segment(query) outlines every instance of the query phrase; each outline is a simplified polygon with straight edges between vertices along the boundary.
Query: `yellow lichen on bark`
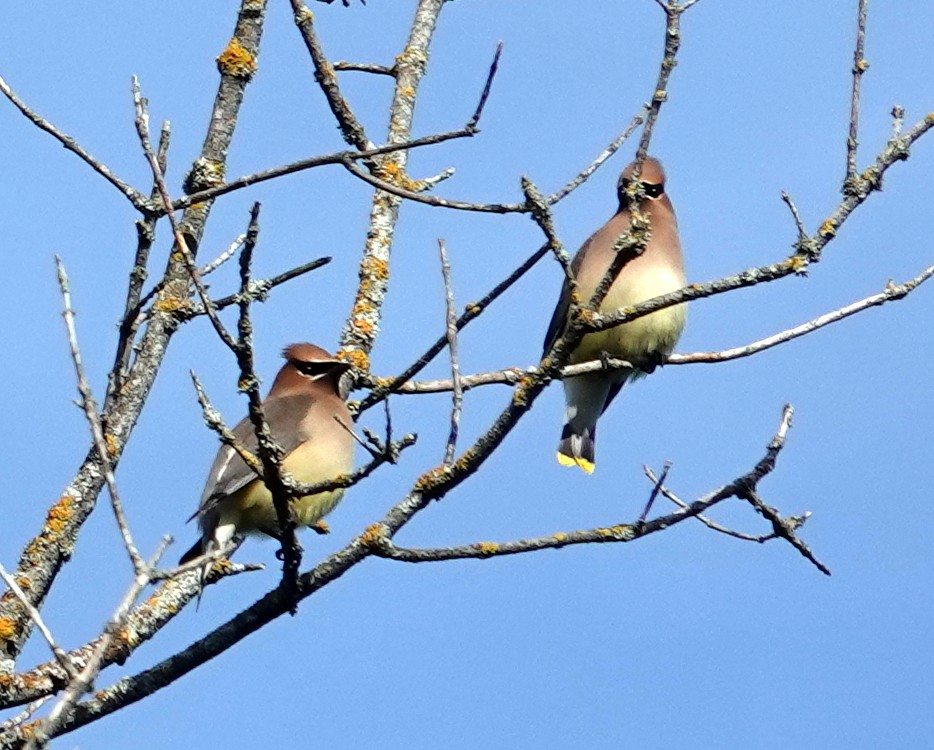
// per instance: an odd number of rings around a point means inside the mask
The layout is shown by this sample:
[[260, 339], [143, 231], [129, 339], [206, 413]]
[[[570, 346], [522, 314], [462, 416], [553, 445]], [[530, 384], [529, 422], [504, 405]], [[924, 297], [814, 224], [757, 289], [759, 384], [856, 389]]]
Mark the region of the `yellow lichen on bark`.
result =
[[15, 622], [12, 618], [2, 617], [0, 620], [0, 640], [8, 640], [12, 639], [16, 632], [16, 626]]
[[374, 523], [365, 530], [361, 536], [361, 543], [367, 547], [377, 546], [385, 535], [385, 528], [383, 524], [379, 523]]
[[217, 58], [218, 69], [222, 74], [245, 79], [249, 79], [257, 70], [256, 59], [236, 38], [232, 38], [226, 48]]

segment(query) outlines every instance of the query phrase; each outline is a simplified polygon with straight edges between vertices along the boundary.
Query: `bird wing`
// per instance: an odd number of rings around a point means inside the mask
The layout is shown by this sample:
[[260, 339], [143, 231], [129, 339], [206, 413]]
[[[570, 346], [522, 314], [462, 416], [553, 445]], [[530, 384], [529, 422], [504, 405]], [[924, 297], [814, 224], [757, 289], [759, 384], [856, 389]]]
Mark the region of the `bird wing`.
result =
[[[223, 445], [218, 451], [210, 470], [198, 509], [192, 518], [203, 516], [214, 508], [222, 499], [231, 495], [257, 478], [255, 473], [232, 447]], [[293, 394], [280, 397], [267, 399], [263, 406], [266, 420], [271, 428], [273, 438], [283, 450], [283, 458], [310, 437], [303, 427], [303, 418], [307, 413], [313, 400], [308, 394]], [[257, 457], [258, 445], [253, 424], [247, 416], [232, 431], [239, 445]]]
[[[567, 317], [571, 299], [570, 290], [567, 278], [562, 282], [562, 289], [546, 333], [543, 345], [543, 356], [549, 350], [554, 343], [564, 332], [567, 321]], [[573, 259], [570, 266], [571, 271], [576, 278], [582, 258], [593, 239], [592, 235], [582, 246]]]

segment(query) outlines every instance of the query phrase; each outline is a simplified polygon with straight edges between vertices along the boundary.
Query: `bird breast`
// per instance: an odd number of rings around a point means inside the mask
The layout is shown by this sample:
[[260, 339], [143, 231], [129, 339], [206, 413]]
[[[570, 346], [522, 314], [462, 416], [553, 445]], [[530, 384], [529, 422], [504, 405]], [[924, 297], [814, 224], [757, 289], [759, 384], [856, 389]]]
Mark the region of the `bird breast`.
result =
[[[585, 336], [572, 357], [572, 362], [581, 362], [599, 358], [603, 353], [629, 361], [637, 366], [650, 364], [655, 357], [670, 355], [682, 332], [686, 317], [686, 305], [678, 304], [655, 312], [619, 326]], [[680, 270], [666, 265], [652, 263], [640, 268], [633, 266], [652, 259], [642, 257], [631, 262], [614, 282], [600, 307], [601, 313], [608, 313], [620, 308], [631, 307], [658, 296], [678, 290], [684, 286], [685, 280]]]

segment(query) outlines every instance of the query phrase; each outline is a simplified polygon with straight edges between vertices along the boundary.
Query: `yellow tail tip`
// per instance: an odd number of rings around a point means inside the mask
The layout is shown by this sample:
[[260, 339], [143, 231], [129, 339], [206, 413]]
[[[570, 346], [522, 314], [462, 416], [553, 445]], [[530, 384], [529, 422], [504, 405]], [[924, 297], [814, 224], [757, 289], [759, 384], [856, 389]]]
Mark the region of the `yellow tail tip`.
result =
[[558, 463], [563, 466], [576, 466], [588, 474], [592, 474], [595, 468], [595, 464], [585, 459], [578, 457], [574, 457], [558, 452], [556, 456]]

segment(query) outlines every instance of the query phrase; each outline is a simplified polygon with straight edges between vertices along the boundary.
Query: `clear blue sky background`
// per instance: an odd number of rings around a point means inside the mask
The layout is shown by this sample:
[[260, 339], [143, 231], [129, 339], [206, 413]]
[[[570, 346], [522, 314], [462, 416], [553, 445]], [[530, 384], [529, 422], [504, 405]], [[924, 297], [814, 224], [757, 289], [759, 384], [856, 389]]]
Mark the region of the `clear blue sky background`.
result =
[[[505, 559], [411, 566], [374, 559], [169, 689], [56, 743], [64, 747], [367, 747], [671, 748], [928, 747], [933, 729], [931, 456], [934, 287], [752, 359], [714, 366], [670, 367], [625, 392], [601, 423], [598, 470], [591, 478], [553, 463], [562, 410], [561, 388], [554, 385], [481, 472], [419, 517], [399, 538], [401, 544], [440, 545], [524, 537], [634, 520], [650, 489], [640, 467], [673, 461], [669, 485], [690, 500], [746, 471], [759, 459], [787, 401], [798, 409], [787, 448], [761, 493], [785, 513], [814, 512], [801, 534], [835, 573], [826, 579], [786, 544], [755, 545], [720, 536], [693, 522], [630, 545], [581, 547]], [[652, 148], [667, 166], [692, 281], [704, 281], [787, 256], [796, 233], [779, 191], [793, 195], [811, 232], [837, 205], [844, 164], [856, 2], [704, 0], [685, 15], [683, 48]], [[1, 329], [5, 394], [0, 561], [11, 568], [87, 451], [87, 427], [77, 408], [51, 256], [61, 254], [71, 275], [81, 341], [97, 394], [102, 394], [135, 241], [132, 210], [121, 196], [3, 102], [0, 106]], [[663, 16], [652, 0], [508, 3], [460, 0], [445, 7], [415, 119], [417, 135], [458, 127], [469, 117], [497, 40], [506, 42], [501, 70], [478, 138], [412, 154], [413, 177], [458, 169], [438, 192], [466, 200], [517, 200], [520, 174], [553, 191], [595, 157], [651, 94], [662, 44]], [[217, 78], [214, 59], [230, 36], [237, 3], [166, 1], [146, 8], [134, 3], [9, 6], [0, 12], [0, 71], [23, 98], [140, 189], [150, 184], [132, 125], [129, 76], [139, 74], [155, 123], [173, 121], [170, 185], [175, 194], [203, 136]], [[331, 266], [280, 289], [256, 311], [258, 371], [270, 381], [283, 343], [308, 339], [333, 348], [352, 299], [371, 191], [337, 167], [288, 177], [225, 198], [213, 211], [201, 257], [213, 257], [244, 227], [252, 200], [264, 203], [257, 274], [270, 275], [320, 255], [335, 256]], [[902, 281], [932, 262], [934, 142], [923, 140], [841, 232], [809, 275], [692, 304], [680, 351], [712, 350], [749, 342]], [[186, 372], [192, 367], [230, 423], [244, 414], [233, 361], [203, 319], [178, 333], [118, 474], [129, 517], [144, 551], [169, 532], [186, 548], [196, 532], [183, 522], [194, 509], [217, 442], [202, 423]], [[541, 243], [528, 218], [467, 215], [407, 204], [398, 225], [383, 333], [373, 357], [376, 373], [394, 375], [440, 333], [444, 309], [435, 239], [447, 238], [460, 305], [481, 296]], [[261, 61], [230, 153], [230, 176], [342, 147], [285, 2], [271, 2]], [[871, 6], [859, 164], [866, 165], [888, 137], [892, 104], [904, 105], [909, 124], [934, 108], [934, 6], [925, 0]], [[74, 648], [98, 632], [132, 578], [110, 511], [98, 507], [44, 610], [61, 643]], [[418, 473], [441, 459], [449, 405], [448, 395], [395, 398], [396, 428], [420, 433], [419, 447], [349, 495], [331, 518], [331, 537], [305, 536], [309, 563], [343, 544], [400, 498]], [[466, 372], [535, 363], [558, 287], [559, 270], [545, 261], [464, 334], [460, 346]], [[253, 541], [238, 556], [272, 566], [213, 588], [122, 667], [108, 669], [98, 687], [169, 656], [249, 604], [277, 583], [273, 544]], [[390, 63], [403, 44], [414, 3], [373, 0], [366, 7], [314, 6], [331, 58]], [[631, 146], [555, 211], [560, 236], [573, 249], [613, 212], [615, 177], [634, 151]], [[375, 139], [383, 137], [389, 80], [345, 72], [346, 93]], [[467, 394], [463, 440], [479, 435], [509, 396], [493, 386]], [[751, 510], [734, 501], [713, 516], [749, 532], [768, 531]], [[236, 285], [232, 266], [211, 278], [219, 295]], [[23, 657], [23, 667], [49, 658], [43, 643], [33, 643]], [[160, 269], [170, 246], [163, 228], [153, 268]], [[443, 356], [429, 374], [445, 375]], [[363, 422], [382, 427], [375, 410]]]

